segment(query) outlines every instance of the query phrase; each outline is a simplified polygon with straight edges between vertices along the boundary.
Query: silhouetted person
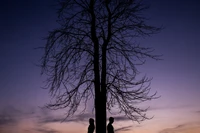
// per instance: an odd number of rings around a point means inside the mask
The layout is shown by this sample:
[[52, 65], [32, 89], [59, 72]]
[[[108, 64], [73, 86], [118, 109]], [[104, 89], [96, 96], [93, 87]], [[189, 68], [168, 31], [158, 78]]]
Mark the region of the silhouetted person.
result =
[[93, 133], [95, 128], [94, 121], [93, 117], [92, 119], [91, 117], [89, 120], [88, 133]]
[[114, 127], [113, 129], [112, 123], [114, 122], [114, 118], [112, 117], [109, 118], [109, 124], [108, 122], [107, 129], [108, 133], [114, 133]]

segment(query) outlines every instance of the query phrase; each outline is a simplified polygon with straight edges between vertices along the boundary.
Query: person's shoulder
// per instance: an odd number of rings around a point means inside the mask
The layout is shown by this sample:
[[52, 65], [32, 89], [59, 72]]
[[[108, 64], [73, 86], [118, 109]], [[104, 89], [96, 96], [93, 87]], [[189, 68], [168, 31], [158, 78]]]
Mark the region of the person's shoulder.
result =
[[112, 125], [110, 124], [107, 125], [108, 128], [112, 128]]

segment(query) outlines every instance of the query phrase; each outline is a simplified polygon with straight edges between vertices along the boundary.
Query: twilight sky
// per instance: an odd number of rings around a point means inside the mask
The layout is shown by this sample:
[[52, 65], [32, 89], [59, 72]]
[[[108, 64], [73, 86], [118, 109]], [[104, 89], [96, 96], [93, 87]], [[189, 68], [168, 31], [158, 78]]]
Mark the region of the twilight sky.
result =
[[[200, 52], [200, 13], [200, 0], [144, 0], [150, 5], [150, 9], [145, 14], [150, 18], [149, 23], [158, 26], [162, 25], [165, 27], [160, 33], [147, 38], [142, 38], [139, 44], [150, 46], [154, 48], [156, 53], [163, 55], [163, 60], [159, 61], [147, 60], [147, 63], [139, 68], [143, 75], [145, 74], [149, 77], [154, 77], [151, 84], [152, 92], [157, 91], [161, 98], [140, 105], [150, 108], [147, 114], [155, 117], [151, 120], [146, 121], [139, 124], [131, 121], [121, 116], [116, 116], [114, 126], [117, 133], [199, 133], [200, 129], [200, 89], [199, 85], [200, 81]], [[64, 111], [51, 111], [39, 108], [50, 100], [48, 92], [40, 87], [44, 86], [45, 76], [40, 75], [41, 70], [37, 65], [44, 51], [34, 49], [44, 45], [46, 41], [42, 39], [47, 36], [47, 32], [58, 26], [57, 22], [56, 9], [54, 0], [1, 0], [0, 5], [0, 87], [0, 133], [74, 133], [87, 132], [87, 120], [93, 115], [88, 113], [75, 116], [61, 123]]]

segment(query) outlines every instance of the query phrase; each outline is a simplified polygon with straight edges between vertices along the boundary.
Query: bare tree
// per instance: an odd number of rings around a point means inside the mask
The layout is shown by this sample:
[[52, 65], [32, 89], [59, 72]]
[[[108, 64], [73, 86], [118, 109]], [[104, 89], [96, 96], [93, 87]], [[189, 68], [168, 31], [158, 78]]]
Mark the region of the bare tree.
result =
[[92, 98], [95, 104], [96, 129], [96, 133], [106, 133], [106, 109], [112, 113], [112, 108], [117, 109], [120, 113], [124, 113], [128, 118], [139, 122], [149, 118], [145, 114], [148, 109], [141, 109], [136, 104], [156, 98], [156, 93], [150, 95], [150, 79], [145, 76], [140, 79], [136, 77], [138, 74], [137, 65], [141, 65], [145, 63], [146, 58], [150, 58], [158, 60], [159, 56], [153, 54], [153, 49], [148, 47], [144, 47], [136, 43], [135, 38], [147, 36], [156, 33], [161, 29], [146, 24], [146, 18], [142, 16], [142, 12], [146, 10], [147, 6], [144, 5], [141, 0], [59, 0], [59, 6], [58, 15], [60, 27], [50, 32], [47, 38], [47, 42], [44, 48], [45, 52], [42, 58], [42, 64], [43, 72], [48, 75], [47, 82], [47, 86], [54, 100], [46, 106], [51, 109], [67, 109], [67, 117], [74, 114], [78, 109], [80, 104], [86, 105], [81, 109], [84, 113], [88, 101]]

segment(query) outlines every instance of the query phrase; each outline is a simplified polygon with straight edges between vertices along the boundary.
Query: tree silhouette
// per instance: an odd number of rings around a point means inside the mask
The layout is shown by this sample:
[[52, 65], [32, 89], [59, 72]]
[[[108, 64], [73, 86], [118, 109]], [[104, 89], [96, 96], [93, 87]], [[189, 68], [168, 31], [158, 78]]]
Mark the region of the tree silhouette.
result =
[[59, 1], [58, 20], [60, 27], [48, 33], [47, 42], [44, 48], [45, 52], [42, 58], [42, 65], [43, 73], [47, 74], [47, 88], [50, 89], [50, 93], [54, 100], [48, 104], [47, 107], [54, 110], [66, 108], [67, 110], [67, 117], [74, 114], [78, 109], [80, 104], [85, 105], [82, 111], [85, 112], [87, 101], [94, 98], [96, 123], [96, 133], [106, 133], [106, 111], [110, 111], [112, 114], [113, 108], [133, 120], [139, 122], [149, 118], [145, 114], [147, 109], [138, 108], [137, 104], [149, 100], [156, 98], [156, 93], [150, 95], [150, 79], [145, 76], [141, 78], [136, 77], [139, 73], [136, 67], [145, 63], [146, 58], [150, 58], [158, 60], [159, 56], [153, 54], [153, 49], [148, 47], [144, 47], [138, 44], [134, 39], [150, 35], [159, 32], [160, 28], [152, 26], [146, 24], [146, 18], [142, 16], [142, 12], [146, 10], [147, 6], [144, 5], [141, 0], [63, 0]]

